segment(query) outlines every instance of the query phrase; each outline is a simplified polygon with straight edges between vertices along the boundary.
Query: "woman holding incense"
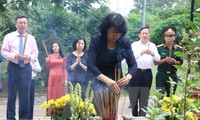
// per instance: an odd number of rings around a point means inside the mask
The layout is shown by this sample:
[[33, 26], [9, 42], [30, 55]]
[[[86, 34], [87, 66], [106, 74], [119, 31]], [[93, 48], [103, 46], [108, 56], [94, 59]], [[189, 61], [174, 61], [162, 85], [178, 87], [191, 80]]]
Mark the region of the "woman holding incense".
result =
[[[88, 53], [87, 65], [88, 67], [88, 72], [92, 74], [95, 78], [92, 82], [92, 87], [94, 88], [94, 92], [104, 90], [108, 88], [109, 93], [113, 94], [119, 94], [121, 90], [121, 87], [128, 84], [129, 82], [133, 77], [136, 71], [137, 67], [137, 66], [133, 53], [129, 39], [124, 35], [127, 33], [127, 27], [124, 19], [121, 14], [115, 13], [110, 13], [102, 20], [99, 26], [99, 28], [100, 34], [92, 37], [90, 43]], [[128, 66], [128, 70], [127, 74], [123, 77], [122, 75], [121, 62], [125, 58]], [[95, 101], [97, 102], [95, 103], [97, 107], [100, 105], [96, 104], [99, 101]], [[96, 110], [101, 114], [100, 112], [103, 110]]]
[[[51, 69], [50, 70], [48, 81], [48, 100], [54, 99], [52, 100], [54, 100], [59, 98], [65, 95], [65, 81], [67, 80], [66, 63], [66, 58], [63, 54], [62, 49], [61, 51], [61, 46], [56, 42], [54, 42], [51, 47], [51, 53], [46, 59], [46, 65], [47, 69]], [[48, 115], [51, 115], [51, 111], [52, 110], [48, 109]]]

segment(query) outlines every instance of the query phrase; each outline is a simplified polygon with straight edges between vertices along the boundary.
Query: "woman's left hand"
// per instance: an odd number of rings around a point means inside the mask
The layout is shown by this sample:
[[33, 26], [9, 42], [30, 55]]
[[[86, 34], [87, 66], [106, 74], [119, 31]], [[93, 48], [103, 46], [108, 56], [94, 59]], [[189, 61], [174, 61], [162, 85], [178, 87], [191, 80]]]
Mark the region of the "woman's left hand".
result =
[[129, 82], [131, 80], [127, 78], [129, 77], [125, 77], [121, 78], [121, 79], [117, 81], [117, 83], [119, 87], [122, 86], [127, 85]]

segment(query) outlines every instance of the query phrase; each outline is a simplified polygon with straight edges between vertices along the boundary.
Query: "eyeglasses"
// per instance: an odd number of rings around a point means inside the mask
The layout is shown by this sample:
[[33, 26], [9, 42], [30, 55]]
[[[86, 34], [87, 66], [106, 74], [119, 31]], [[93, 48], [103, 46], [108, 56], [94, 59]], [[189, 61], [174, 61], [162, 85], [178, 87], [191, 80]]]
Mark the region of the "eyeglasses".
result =
[[121, 33], [117, 31], [113, 31], [115, 32], [108, 32], [108, 35], [113, 36], [121, 36]]
[[175, 35], [165, 35], [165, 37], [173, 37]]

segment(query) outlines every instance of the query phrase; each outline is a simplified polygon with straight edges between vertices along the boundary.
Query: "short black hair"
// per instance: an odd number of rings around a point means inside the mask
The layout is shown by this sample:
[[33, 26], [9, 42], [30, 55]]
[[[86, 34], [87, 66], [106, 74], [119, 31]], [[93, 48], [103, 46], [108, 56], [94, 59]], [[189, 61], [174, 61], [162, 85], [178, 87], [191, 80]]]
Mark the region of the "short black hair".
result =
[[77, 44], [79, 40], [83, 40], [84, 42], [84, 46], [83, 50], [85, 50], [87, 45], [86, 42], [86, 41], [84, 37], [76, 37], [73, 42], [72, 46], [74, 50], [77, 50], [76, 45]]
[[63, 59], [65, 57], [61, 48], [61, 45], [57, 42], [53, 42], [51, 46], [51, 47], [50, 51], [52, 55], [54, 53], [53, 48], [53, 44], [56, 44], [54, 43], [58, 44], [59, 48], [59, 54]]
[[125, 21], [122, 15], [118, 13], [110, 13], [104, 17], [101, 22], [99, 26], [99, 30], [102, 35], [105, 36], [107, 35], [107, 30], [111, 27], [113, 27], [122, 34], [122, 36], [126, 34], [127, 32], [127, 26]]
[[22, 18], [26, 18], [26, 19], [28, 18], [24, 15], [18, 15], [17, 17], [16, 15], [15, 22], [19, 19]]
[[143, 29], [149, 29], [149, 27], [147, 26], [140, 28], [138, 32], [139, 35]]

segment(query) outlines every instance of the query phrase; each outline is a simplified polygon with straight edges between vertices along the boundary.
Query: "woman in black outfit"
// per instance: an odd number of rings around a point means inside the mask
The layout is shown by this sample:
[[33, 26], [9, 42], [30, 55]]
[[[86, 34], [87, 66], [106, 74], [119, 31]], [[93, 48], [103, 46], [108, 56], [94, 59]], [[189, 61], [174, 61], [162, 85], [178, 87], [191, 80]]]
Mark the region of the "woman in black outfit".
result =
[[[92, 82], [92, 87], [94, 88], [95, 94], [96, 96], [98, 91], [102, 91], [108, 88], [109, 88], [109, 94], [119, 94], [122, 86], [127, 85], [134, 75], [136, 71], [137, 67], [137, 66], [133, 53], [129, 39], [124, 35], [127, 33], [127, 27], [124, 19], [120, 14], [116, 13], [110, 13], [102, 20], [99, 26], [99, 28], [100, 34], [92, 37], [90, 43], [88, 53], [88, 57], [87, 62], [88, 70], [95, 78]], [[128, 65], [128, 70], [127, 74], [123, 77], [122, 75], [121, 62], [125, 58]], [[101, 114], [102, 109], [96, 108], [97, 112]], [[98, 107], [99, 106], [95, 101], [96, 107]], [[102, 95], [99, 95], [99, 97], [102, 97]], [[102, 99], [106, 99], [106, 97], [105, 97]]]

